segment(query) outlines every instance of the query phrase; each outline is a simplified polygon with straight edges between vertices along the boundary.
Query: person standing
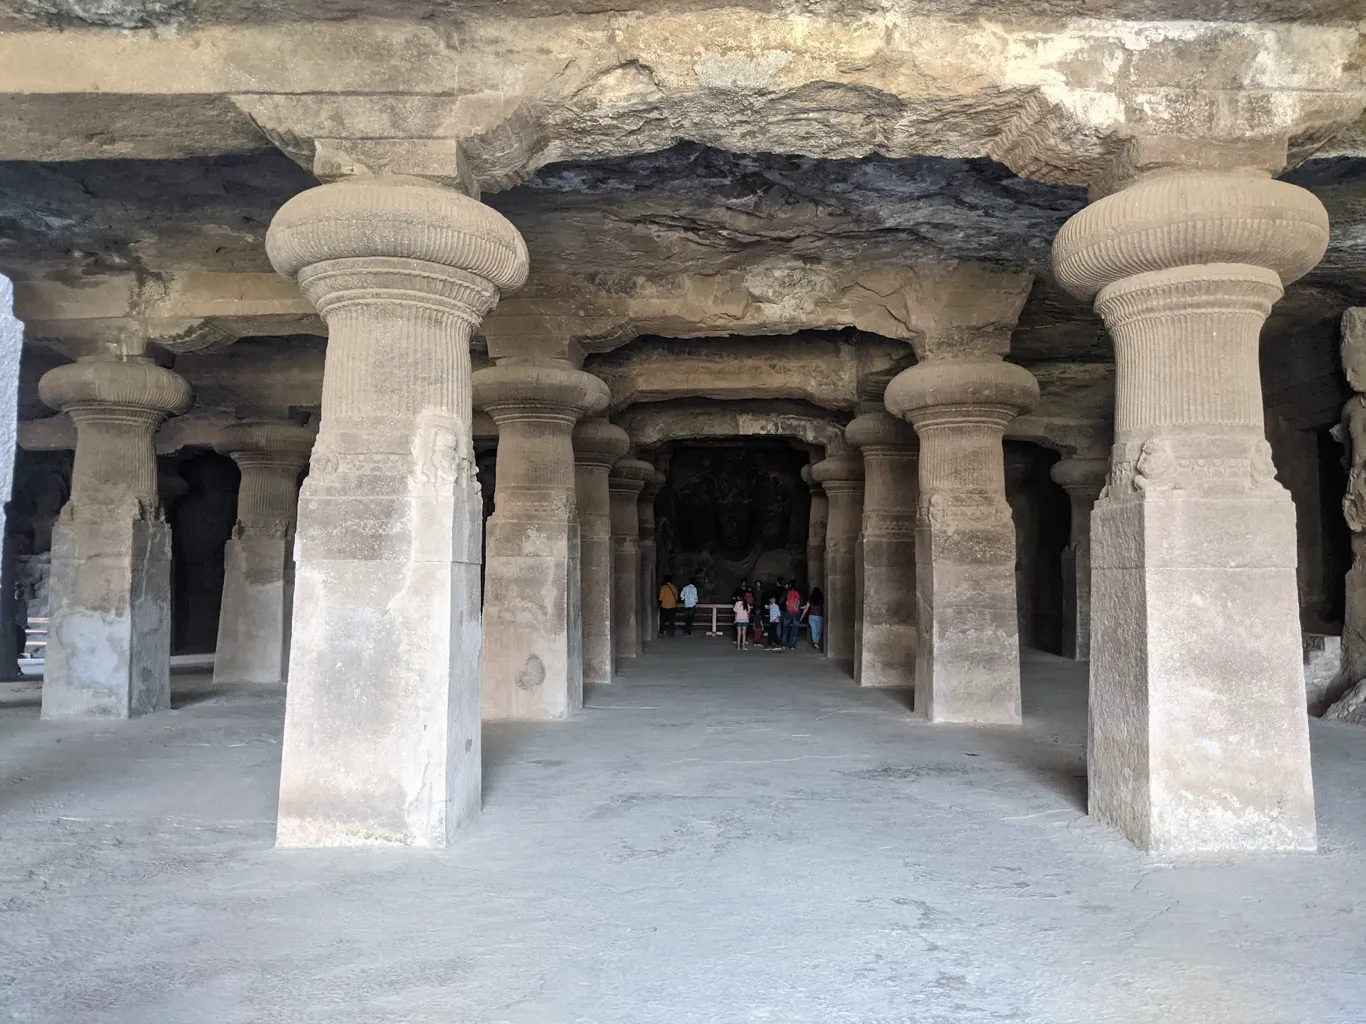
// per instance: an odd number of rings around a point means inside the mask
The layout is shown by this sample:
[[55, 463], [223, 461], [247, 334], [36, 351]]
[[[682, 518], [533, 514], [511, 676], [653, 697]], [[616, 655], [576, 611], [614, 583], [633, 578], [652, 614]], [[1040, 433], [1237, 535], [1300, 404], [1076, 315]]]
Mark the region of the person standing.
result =
[[811, 642], [817, 651], [822, 650], [824, 609], [824, 600], [821, 588], [817, 586], [812, 589], [803, 612], [806, 616], [809, 626]]
[[767, 604], [767, 634], [765, 644], [766, 650], [781, 650], [780, 623], [780, 608], [776, 597], [770, 595]]
[[695, 580], [690, 578], [680, 593], [680, 597], [684, 611], [684, 636], [692, 635], [698, 596]]
[[796, 580], [790, 580], [784, 592], [781, 613], [782, 637], [782, 648], [795, 650], [797, 645], [798, 627], [802, 605], [801, 595], [798, 589]]
[[747, 649], [747, 645], [749, 621], [749, 607], [745, 600], [745, 595], [741, 593], [736, 595], [733, 607], [736, 636], [735, 643], [738, 649], [743, 650]]
[[657, 596], [660, 610], [660, 631], [662, 635], [666, 629], [670, 637], [675, 636], [676, 628], [676, 611], [679, 601], [679, 593], [672, 581], [672, 577], [667, 574]]

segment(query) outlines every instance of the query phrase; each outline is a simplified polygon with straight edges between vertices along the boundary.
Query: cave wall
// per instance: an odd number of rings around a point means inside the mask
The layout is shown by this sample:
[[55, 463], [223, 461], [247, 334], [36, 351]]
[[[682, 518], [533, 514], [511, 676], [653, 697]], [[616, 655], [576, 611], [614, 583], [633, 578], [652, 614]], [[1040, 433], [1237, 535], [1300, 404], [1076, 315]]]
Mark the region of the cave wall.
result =
[[660, 574], [670, 573], [680, 585], [695, 577], [702, 602], [727, 601], [739, 582], [758, 578], [765, 582], [794, 576], [806, 586], [806, 548], [811, 494], [799, 475], [810, 456], [789, 447], [745, 446], [682, 446], [672, 454], [667, 481], [656, 499], [656, 536]]

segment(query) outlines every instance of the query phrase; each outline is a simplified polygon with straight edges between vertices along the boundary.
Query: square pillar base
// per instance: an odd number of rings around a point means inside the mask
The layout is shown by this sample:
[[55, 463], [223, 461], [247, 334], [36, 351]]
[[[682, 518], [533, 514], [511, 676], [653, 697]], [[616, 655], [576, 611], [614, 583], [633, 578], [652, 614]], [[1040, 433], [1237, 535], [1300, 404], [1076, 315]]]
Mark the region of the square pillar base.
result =
[[991, 505], [961, 513], [932, 513], [934, 520], [917, 526], [916, 562], [919, 641], [915, 696], [915, 710], [930, 722], [991, 724], [1019, 724], [1021, 720], [1018, 626], [1015, 596], [1015, 534], [1004, 500], [999, 507]]
[[125, 519], [95, 522], [62, 517], [53, 531], [51, 562], [51, 618], [42, 692], [42, 719], [99, 718], [129, 718], [170, 708], [170, 605], [171, 538], [169, 526], [162, 521]]
[[911, 687], [915, 681], [918, 642], [914, 534], [902, 538], [870, 537], [862, 541], [860, 621], [858, 627], [857, 681], [862, 687]]
[[366, 480], [332, 482], [315, 467], [300, 500], [298, 560], [283, 744], [277, 845], [284, 847], [399, 845], [446, 846], [459, 826], [479, 813], [481, 801], [480, 628], [481, 498], [472, 465], [454, 475], [454, 494], [445, 486], [432, 496], [430, 478], [415, 477], [406, 496], [344, 496], [347, 491], [366, 493]]
[[501, 519], [496, 515], [487, 522], [483, 622], [482, 713], [485, 720], [548, 720], [568, 718], [583, 707], [581, 651], [576, 633], [579, 617], [577, 602], [572, 600], [577, 589], [577, 528], [563, 519], [553, 522]]
[[1167, 490], [1119, 501], [1104, 499], [1094, 509], [1092, 533], [1092, 626], [1088, 766], [1090, 815], [1115, 827], [1141, 848], [1166, 854], [1271, 850], [1313, 850], [1316, 837], [1296, 582], [1295, 511], [1283, 489], [1275, 486], [1235, 497], [1198, 497]]
[[231, 538], [226, 544], [224, 586], [214, 664], [214, 683], [245, 682], [275, 684], [284, 683], [287, 666], [293, 583], [292, 538], [254, 535]]

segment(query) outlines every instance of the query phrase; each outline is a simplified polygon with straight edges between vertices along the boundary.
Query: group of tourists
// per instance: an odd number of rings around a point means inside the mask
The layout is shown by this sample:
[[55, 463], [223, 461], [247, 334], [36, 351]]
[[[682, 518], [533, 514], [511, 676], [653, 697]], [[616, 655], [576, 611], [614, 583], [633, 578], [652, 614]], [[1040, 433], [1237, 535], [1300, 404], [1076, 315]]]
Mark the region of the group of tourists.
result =
[[823, 614], [823, 596], [819, 587], [814, 588], [809, 596], [803, 597], [795, 579], [786, 582], [779, 580], [766, 589], [760, 580], [736, 588], [732, 599], [736, 634], [735, 645], [740, 650], [748, 649], [751, 634], [755, 648], [762, 644], [765, 649], [775, 651], [796, 650], [801, 621], [808, 621], [813, 646], [820, 649]]
[[[736, 588], [732, 597], [737, 649], [748, 650], [752, 636], [753, 646], [775, 651], [796, 650], [800, 626], [803, 621], [808, 622], [811, 642], [818, 651], [822, 649], [824, 609], [824, 599], [820, 587], [814, 587], [809, 595], [803, 595], [794, 579], [786, 582], [779, 580], [767, 587], [759, 580]], [[690, 580], [681, 590], [675, 586], [671, 576], [666, 575], [658, 593], [660, 616], [659, 635], [675, 636], [679, 607], [684, 611], [684, 635], [692, 635], [699, 598], [695, 580]]]

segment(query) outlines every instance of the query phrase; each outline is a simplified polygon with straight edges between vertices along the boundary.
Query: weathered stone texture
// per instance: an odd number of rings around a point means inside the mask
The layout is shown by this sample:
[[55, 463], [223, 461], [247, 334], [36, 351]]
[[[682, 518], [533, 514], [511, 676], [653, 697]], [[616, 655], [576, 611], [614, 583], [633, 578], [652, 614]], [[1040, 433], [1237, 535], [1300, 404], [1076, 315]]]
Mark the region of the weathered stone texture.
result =
[[43, 377], [39, 390], [44, 402], [71, 415], [78, 433], [70, 497], [53, 532], [50, 624], [43, 692], [44, 718], [98, 717], [125, 718], [170, 708], [170, 535], [158, 493], [154, 434], [165, 416], [183, 413], [191, 404], [191, 389], [183, 378], [141, 356], [83, 361], [55, 368]]
[[1265, 437], [1258, 360], [1259, 331], [1282, 289], [1317, 263], [1329, 239], [1323, 206], [1307, 191], [1262, 177], [1233, 173], [1171, 173], [1137, 180], [1070, 219], [1054, 244], [1057, 277], [1078, 296], [1093, 298], [1114, 339], [1118, 382], [1110, 478], [1092, 516], [1092, 622], [1089, 778], [1089, 813], [1121, 829], [1136, 844], [1157, 851], [1305, 849], [1316, 845], [1297, 602], [1294, 508], [1276, 476]]
[[576, 483], [576, 513], [580, 538], [580, 613], [583, 659], [583, 683], [588, 684], [612, 684], [614, 676], [613, 620], [612, 613], [614, 562], [609, 474], [612, 467], [628, 450], [630, 442], [624, 430], [602, 418], [589, 417], [580, 422], [573, 432]]
[[825, 562], [825, 652], [827, 657], [852, 671], [855, 658], [859, 574], [856, 561], [858, 536], [862, 527], [864, 492], [864, 471], [862, 459], [856, 454], [844, 453], [830, 456], [812, 466], [811, 477], [825, 492], [828, 502]]
[[637, 458], [627, 457], [616, 462], [609, 476], [612, 554], [612, 594], [611, 607], [614, 654], [619, 668], [622, 659], [631, 659], [641, 654], [643, 649], [640, 615], [640, 598], [639, 497], [643, 488], [654, 477], [655, 469], [651, 464]]
[[600, 412], [608, 405], [608, 389], [598, 378], [567, 365], [550, 362], [531, 364], [508, 360], [474, 373], [474, 403], [492, 416], [498, 427], [498, 466], [494, 512], [485, 525], [482, 698], [485, 719], [555, 719], [568, 717], [582, 707], [582, 653], [579, 615], [580, 537], [575, 508], [575, 480], [572, 429], [580, 416]]
[[441, 846], [480, 808], [480, 631], [481, 499], [472, 455], [469, 338], [482, 316], [526, 277], [527, 253], [517, 232], [499, 215], [459, 193], [410, 180], [378, 178], [326, 185], [301, 194], [280, 209], [266, 242], [275, 269], [296, 280], [330, 328], [322, 394], [322, 423], [299, 504], [295, 605], [283, 750], [278, 841], [283, 846], [386, 844]]
[[284, 683], [287, 674], [294, 587], [293, 553], [297, 515], [299, 477], [307, 463], [316, 432], [287, 422], [246, 421], [226, 430], [218, 449], [233, 458], [240, 470], [236, 524], [224, 552], [224, 583], [214, 664], [214, 682]]
[[916, 514], [919, 491], [918, 467], [919, 445], [913, 428], [880, 408], [870, 408], [854, 419], [844, 431], [847, 441], [862, 452], [865, 482], [860, 534], [858, 628], [854, 675], [862, 686], [912, 686], [915, 680], [918, 628], [916, 601]]
[[1027, 370], [1006, 362], [988, 346], [943, 346], [952, 356], [928, 349], [927, 360], [895, 377], [884, 396], [887, 409], [912, 423], [920, 440], [920, 488], [916, 550], [919, 651], [916, 685], [916, 711], [932, 722], [1018, 723], [1020, 719], [1019, 650], [1015, 571], [1015, 532], [1005, 494], [1002, 436], [1008, 422], [1038, 402], [1037, 384]]

